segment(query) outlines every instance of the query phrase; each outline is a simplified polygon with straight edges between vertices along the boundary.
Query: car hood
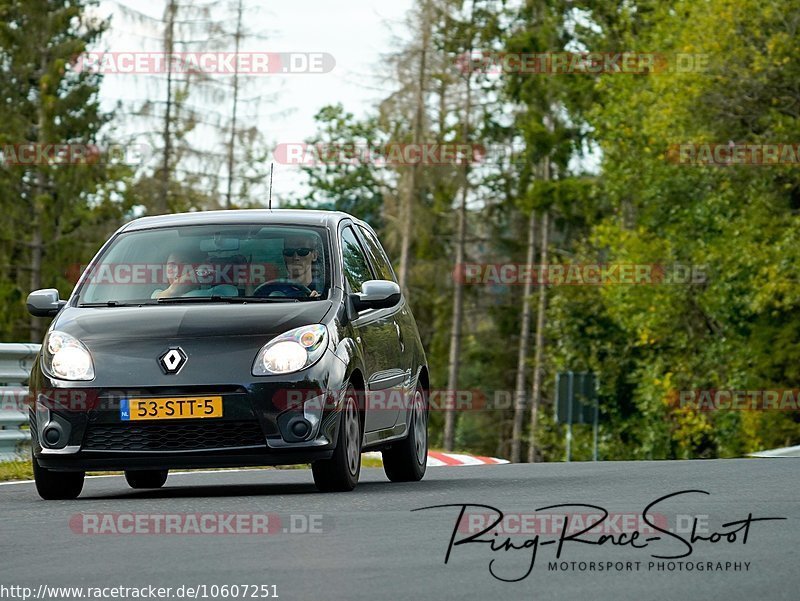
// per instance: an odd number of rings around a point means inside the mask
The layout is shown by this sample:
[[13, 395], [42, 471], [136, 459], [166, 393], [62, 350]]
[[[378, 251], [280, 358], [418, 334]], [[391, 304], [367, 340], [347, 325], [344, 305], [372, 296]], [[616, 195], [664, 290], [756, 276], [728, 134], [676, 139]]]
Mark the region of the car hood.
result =
[[294, 328], [321, 322], [332, 306], [331, 301], [265, 304], [259, 303], [242, 305], [221, 303], [209, 304], [164, 305], [136, 307], [64, 308], [53, 327], [58, 330], [68, 333], [85, 342], [109, 340], [140, 339], [156, 340], [160, 339], [251, 336], [271, 337]]
[[[184, 387], [238, 385], [251, 379], [250, 369], [259, 349], [274, 337], [290, 329], [321, 322], [334, 303], [325, 300], [311, 302], [237, 305], [222, 304], [146, 306], [140, 307], [65, 308], [54, 323], [54, 329], [65, 332], [81, 340], [93, 356], [96, 377], [89, 386], [96, 388]], [[169, 349], [180, 347], [188, 358], [186, 365], [176, 374], [164, 374], [157, 360]]]

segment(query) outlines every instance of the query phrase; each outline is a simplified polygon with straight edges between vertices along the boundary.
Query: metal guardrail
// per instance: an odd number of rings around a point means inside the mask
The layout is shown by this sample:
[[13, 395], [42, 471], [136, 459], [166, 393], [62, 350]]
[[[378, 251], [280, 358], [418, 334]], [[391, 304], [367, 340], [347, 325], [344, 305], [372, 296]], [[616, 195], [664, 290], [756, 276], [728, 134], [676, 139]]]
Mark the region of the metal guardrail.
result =
[[19, 457], [23, 447], [30, 439], [30, 432], [20, 427], [28, 424], [27, 399], [27, 383], [34, 360], [40, 349], [40, 344], [0, 344], [0, 461], [8, 461]]

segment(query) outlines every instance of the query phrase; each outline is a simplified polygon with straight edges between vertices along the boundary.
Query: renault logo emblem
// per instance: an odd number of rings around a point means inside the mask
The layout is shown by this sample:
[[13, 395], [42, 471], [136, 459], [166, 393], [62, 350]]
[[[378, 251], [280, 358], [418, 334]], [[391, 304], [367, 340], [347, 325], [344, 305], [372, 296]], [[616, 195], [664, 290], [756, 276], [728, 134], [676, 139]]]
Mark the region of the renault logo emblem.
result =
[[181, 348], [177, 347], [169, 350], [159, 358], [159, 364], [166, 375], [167, 374], [177, 374], [185, 364], [187, 360], [187, 356]]

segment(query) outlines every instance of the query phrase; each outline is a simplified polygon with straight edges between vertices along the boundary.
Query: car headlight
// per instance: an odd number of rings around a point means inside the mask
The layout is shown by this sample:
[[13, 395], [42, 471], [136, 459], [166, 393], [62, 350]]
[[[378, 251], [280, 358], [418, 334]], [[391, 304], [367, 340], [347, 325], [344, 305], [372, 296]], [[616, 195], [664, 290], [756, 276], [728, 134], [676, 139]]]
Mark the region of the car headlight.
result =
[[252, 374], [258, 376], [290, 373], [309, 367], [321, 358], [327, 348], [328, 336], [327, 328], [320, 324], [316, 324], [293, 329], [278, 336], [262, 347], [255, 359], [252, 370]]
[[74, 381], [84, 381], [93, 380], [95, 376], [92, 358], [87, 348], [78, 340], [72, 336], [63, 332], [53, 331], [47, 334], [43, 346], [43, 363], [44, 371], [55, 378]]

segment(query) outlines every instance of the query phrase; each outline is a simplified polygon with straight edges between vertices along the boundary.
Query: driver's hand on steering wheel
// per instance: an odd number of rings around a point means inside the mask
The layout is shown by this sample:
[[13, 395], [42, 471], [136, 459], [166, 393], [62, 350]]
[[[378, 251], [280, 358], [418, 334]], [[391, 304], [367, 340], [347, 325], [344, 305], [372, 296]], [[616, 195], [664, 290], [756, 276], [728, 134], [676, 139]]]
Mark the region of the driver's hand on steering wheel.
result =
[[262, 284], [253, 291], [253, 296], [268, 297], [277, 294], [277, 296], [292, 296], [297, 297], [297, 293], [306, 295], [307, 298], [318, 298], [321, 296], [319, 292], [311, 289], [303, 284], [291, 280], [283, 279], [276, 279]]

